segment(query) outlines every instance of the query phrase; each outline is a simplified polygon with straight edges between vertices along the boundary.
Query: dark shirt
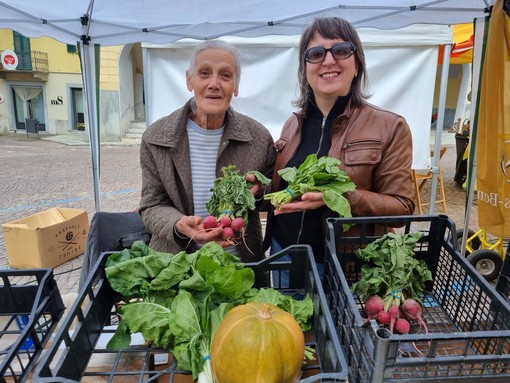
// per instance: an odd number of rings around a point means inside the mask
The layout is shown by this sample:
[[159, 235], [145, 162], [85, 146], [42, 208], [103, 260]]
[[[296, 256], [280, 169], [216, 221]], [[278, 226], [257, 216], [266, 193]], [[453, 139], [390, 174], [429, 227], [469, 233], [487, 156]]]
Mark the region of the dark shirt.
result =
[[[323, 217], [322, 213], [320, 209], [316, 209], [297, 213], [290, 213], [274, 216], [274, 225], [273, 238], [284, 248], [294, 244], [307, 244], [311, 246], [317, 262], [323, 262], [325, 249], [325, 237]], [[302, 137], [301, 142], [295, 154], [288, 163], [286, 167], [299, 167], [310, 153], [316, 153], [318, 157], [327, 156], [331, 145], [331, 129], [334, 121], [344, 110], [350, 96], [340, 97], [339, 98], [325, 120], [320, 110], [316, 107], [314, 102], [310, 102], [306, 117], [302, 129]], [[280, 190], [286, 189], [288, 183], [282, 179], [280, 185]]]

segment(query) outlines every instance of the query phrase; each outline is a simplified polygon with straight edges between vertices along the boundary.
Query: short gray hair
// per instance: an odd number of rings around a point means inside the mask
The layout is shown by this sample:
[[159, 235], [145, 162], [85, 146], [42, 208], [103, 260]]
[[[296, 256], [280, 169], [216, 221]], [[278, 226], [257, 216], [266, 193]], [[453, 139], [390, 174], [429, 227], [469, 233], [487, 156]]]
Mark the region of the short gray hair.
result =
[[241, 73], [240, 54], [238, 50], [234, 45], [229, 43], [222, 40], [207, 40], [195, 46], [192, 51], [191, 54], [188, 71], [190, 75], [194, 74], [194, 71], [198, 54], [208, 49], [222, 49], [227, 51], [234, 57], [236, 65], [236, 75], [235, 79], [238, 86], [240, 82]]

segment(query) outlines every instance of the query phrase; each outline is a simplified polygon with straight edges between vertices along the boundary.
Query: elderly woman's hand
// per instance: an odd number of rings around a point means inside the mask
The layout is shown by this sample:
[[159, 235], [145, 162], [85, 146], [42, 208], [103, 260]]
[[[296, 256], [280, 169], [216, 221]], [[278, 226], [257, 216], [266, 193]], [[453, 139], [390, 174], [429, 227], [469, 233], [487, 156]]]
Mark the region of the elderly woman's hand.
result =
[[325, 205], [322, 192], [309, 192], [302, 195], [300, 199], [283, 205], [279, 209], [275, 209], [274, 214], [277, 215], [281, 214], [298, 212], [308, 210], [312, 210], [320, 208]]
[[211, 241], [214, 241], [225, 247], [229, 245], [229, 243], [224, 243], [223, 234], [223, 229], [220, 227], [205, 230], [203, 226], [203, 219], [199, 216], [183, 216], [175, 223], [175, 230], [179, 236], [186, 237], [197, 243], [204, 244]]

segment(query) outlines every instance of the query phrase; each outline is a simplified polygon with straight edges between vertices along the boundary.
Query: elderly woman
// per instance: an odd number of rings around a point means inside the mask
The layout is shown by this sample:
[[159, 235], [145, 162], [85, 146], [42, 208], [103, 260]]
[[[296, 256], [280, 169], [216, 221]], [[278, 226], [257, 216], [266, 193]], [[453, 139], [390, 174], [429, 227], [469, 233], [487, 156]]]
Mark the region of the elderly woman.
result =
[[[211, 188], [216, 178], [222, 176], [221, 168], [235, 164], [242, 174], [254, 169], [266, 175], [271, 175], [275, 157], [274, 144], [271, 134], [262, 124], [247, 116], [237, 112], [230, 106], [232, 97], [238, 95], [241, 70], [238, 52], [232, 45], [217, 40], [204, 42], [195, 47], [191, 56], [189, 68], [186, 73], [186, 84], [193, 97], [181, 108], [151, 125], [143, 135], [140, 150], [140, 158], [142, 173], [142, 190], [139, 210], [145, 225], [152, 234], [150, 247], [162, 252], [194, 251], [200, 245], [210, 241], [223, 242], [221, 228], [204, 231], [203, 220], [208, 214], [206, 204], [211, 196]], [[239, 255], [242, 261], [255, 261], [263, 258], [261, 225], [258, 212], [254, 211], [250, 213], [246, 236], [246, 244], [242, 243], [231, 250]]]
[[[299, 166], [309, 154], [334, 157], [341, 161], [341, 167], [356, 185], [356, 190], [346, 193], [353, 216], [384, 216], [413, 214], [414, 204], [411, 180], [412, 148], [411, 130], [403, 117], [370, 104], [366, 100], [363, 89], [366, 78], [366, 63], [362, 45], [355, 28], [346, 20], [339, 18], [318, 18], [304, 30], [300, 41], [298, 79], [301, 94], [295, 105], [300, 109], [286, 121], [279, 140], [274, 144], [278, 152], [273, 175], [272, 191], [286, 189], [286, 182], [279, 177], [278, 170], [286, 167]], [[293, 244], [310, 244], [318, 263], [322, 262], [325, 250], [325, 219], [336, 214], [325, 206], [321, 193], [305, 193], [300, 200], [284, 205], [278, 210], [269, 214], [265, 246], [271, 246], [273, 252]]]

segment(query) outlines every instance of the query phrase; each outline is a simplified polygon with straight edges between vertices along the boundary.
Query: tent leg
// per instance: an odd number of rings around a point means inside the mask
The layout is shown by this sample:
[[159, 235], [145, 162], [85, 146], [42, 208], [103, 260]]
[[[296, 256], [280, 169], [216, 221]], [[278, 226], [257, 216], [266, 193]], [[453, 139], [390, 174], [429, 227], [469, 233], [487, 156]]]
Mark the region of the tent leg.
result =
[[99, 152], [100, 150], [98, 128], [97, 93], [96, 78], [97, 74], [96, 61], [96, 55], [93, 47], [90, 46], [87, 41], [80, 43], [82, 59], [82, 69], [84, 86], [84, 90], [87, 102], [87, 112], [89, 127], [88, 133], [89, 133], [90, 146], [92, 161], [92, 166], [94, 190], [94, 195], [96, 212], [101, 211], [100, 190], [100, 163]]
[[436, 125], [436, 129], [434, 149], [434, 154], [432, 164], [432, 176], [430, 192], [429, 214], [434, 214], [435, 203], [438, 180], [438, 172], [439, 166], [442, 135], [444, 120], [447, 87], [449, 67], [450, 58], [451, 44], [447, 44], [444, 48], [444, 56], [442, 68], [440, 90], [438, 108], [438, 115]]

